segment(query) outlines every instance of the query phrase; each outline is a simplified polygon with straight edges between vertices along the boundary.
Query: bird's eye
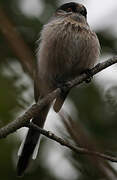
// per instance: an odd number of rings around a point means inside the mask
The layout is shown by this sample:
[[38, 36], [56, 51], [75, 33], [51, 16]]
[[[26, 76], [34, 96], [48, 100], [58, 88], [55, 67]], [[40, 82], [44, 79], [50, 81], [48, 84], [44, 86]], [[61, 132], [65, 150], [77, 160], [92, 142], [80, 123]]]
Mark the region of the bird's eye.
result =
[[67, 12], [72, 12], [72, 8], [67, 8]]

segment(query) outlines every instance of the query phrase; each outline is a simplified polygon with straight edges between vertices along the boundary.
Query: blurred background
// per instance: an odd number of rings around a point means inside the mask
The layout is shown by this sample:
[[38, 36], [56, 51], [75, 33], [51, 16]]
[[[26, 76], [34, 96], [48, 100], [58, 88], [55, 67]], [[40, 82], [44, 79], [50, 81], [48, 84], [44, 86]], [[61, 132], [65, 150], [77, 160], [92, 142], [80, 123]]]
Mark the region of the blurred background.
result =
[[[58, 6], [69, 1], [55, 0], [22, 0], [18, 1], [14, 0], [0, 0], [0, 127], [2, 127], [15, 119], [20, 115], [34, 102], [33, 91], [33, 81], [32, 74], [36, 59], [36, 50], [38, 46], [37, 42], [42, 25], [47, 22], [49, 18]], [[49, 114], [45, 125], [45, 129], [49, 130], [69, 141], [79, 146], [106, 153], [110, 155], [117, 156], [117, 69], [116, 71], [117, 65], [114, 65], [95, 76], [90, 84], [83, 84], [79, 87], [72, 90], [64, 105], [64, 115], [58, 116], [52, 109]], [[41, 145], [39, 152], [38, 159], [30, 165], [26, 175], [22, 179], [27, 180], [33, 179], [48, 180], [117, 180], [117, 164], [106, 161], [90, 156], [79, 155], [74, 153], [68, 149], [42, 136]], [[80, 1], [75, 1], [86, 5], [88, 12], [88, 21], [92, 29], [97, 33], [101, 46], [101, 51], [100, 62], [117, 54], [117, 1], [107, 0], [94, 0], [84, 0]], [[27, 130], [24, 128], [4, 139], [0, 140], [0, 178], [6, 180], [13, 180], [18, 179], [16, 176], [16, 172], [17, 152], [22, 139]]]

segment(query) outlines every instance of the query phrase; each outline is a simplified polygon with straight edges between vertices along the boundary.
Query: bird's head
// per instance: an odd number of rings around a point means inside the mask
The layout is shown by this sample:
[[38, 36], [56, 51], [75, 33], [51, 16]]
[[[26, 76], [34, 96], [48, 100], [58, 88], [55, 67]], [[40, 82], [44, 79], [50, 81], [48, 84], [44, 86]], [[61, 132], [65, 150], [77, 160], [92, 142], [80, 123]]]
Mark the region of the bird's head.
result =
[[87, 11], [85, 7], [81, 4], [73, 2], [69, 2], [71, 3], [67, 3], [62, 5], [57, 9], [55, 13], [56, 15], [60, 16], [64, 15], [62, 16], [72, 16], [70, 15], [78, 16], [83, 19], [86, 19], [87, 17]]

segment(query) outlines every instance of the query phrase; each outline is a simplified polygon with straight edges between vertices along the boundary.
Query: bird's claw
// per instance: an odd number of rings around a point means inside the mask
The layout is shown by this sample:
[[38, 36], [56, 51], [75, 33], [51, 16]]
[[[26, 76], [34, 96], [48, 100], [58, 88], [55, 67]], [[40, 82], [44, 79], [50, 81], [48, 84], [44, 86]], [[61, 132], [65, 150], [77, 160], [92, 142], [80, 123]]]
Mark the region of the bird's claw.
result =
[[86, 83], [90, 83], [93, 77], [93, 76], [90, 69], [86, 69], [88, 70], [85, 70], [85, 72], [88, 77], [85, 81]]

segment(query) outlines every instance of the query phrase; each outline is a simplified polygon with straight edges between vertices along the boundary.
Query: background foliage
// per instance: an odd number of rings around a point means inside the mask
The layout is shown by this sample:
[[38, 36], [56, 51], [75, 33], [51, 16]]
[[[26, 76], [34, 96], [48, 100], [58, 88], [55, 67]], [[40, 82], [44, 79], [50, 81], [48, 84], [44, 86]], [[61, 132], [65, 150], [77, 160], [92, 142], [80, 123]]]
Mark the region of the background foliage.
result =
[[[117, 89], [116, 84], [104, 92], [94, 79], [91, 84], [81, 86], [79, 89], [75, 88], [72, 90], [69, 96], [70, 100], [73, 101], [76, 110], [76, 114], [71, 113], [71, 117], [74, 116], [74, 121], [69, 121], [65, 126], [69, 134], [62, 132], [62, 129], [58, 129], [63, 137], [71, 139], [80, 146], [88, 147], [88, 148], [105, 152], [109, 154], [117, 155], [117, 145], [116, 141], [117, 137], [117, 123], [116, 119], [117, 115], [117, 97]], [[1, 127], [13, 120], [24, 110], [33, 103], [33, 83], [31, 78], [24, 67], [22, 68], [20, 58], [19, 58], [1, 29], [2, 25], [0, 25], [0, 127]], [[40, 0], [43, 5], [43, 9], [38, 18], [33, 16], [28, 16], [22, 11], [20, 1], [12, 0], [0, 0], [0, 12], [1, 8], [15, 28], [19, 33], [30, 50], [31, 54], [35, 62], [36, 56], [37, 40], [39, 36], [39, 33], [42, 27], [42, 24], [46, 22], [58, 5], [58, 0]], [[98, 179], [96, 180], [107, 179], [116, 179], [117, 177], [116, 165], [91, 157], [78, 155], [66, 150], [63, 158], [67, 158], [72, 167], [72, 169], [75, 174], [72, 179], [85, 180]], [[19, 136], [15, 134], [11, 135], [6, 139], [0, 141], [0, 177], [5, 180], [9, 179], [17, 179], [16, 174], [16, 163], [17, 155], [16, 155], [19, 144]], [[38, 160], [30, 168], [28, 173], [22, 179], [35, 179], [50, 180], [71, 179], [65, 174], [61, 178], [55, 171], [58, 167], [57, 165], [52, 171], [41, 156], [43, 153], [45, 147], [49, 147], [44, 145], [50, 142], [49, 140], [43, 139]], [[107, 27], [97, 32], [102, 48], [101, 55], [109, 54], [113, 55], [116, 54], [116, 38], [111, 32], [111, 28]], [[74, 127], [76, 134], [74, 135], [70, 127]], [[46, 156], [49, 151], [46, 150]]]

